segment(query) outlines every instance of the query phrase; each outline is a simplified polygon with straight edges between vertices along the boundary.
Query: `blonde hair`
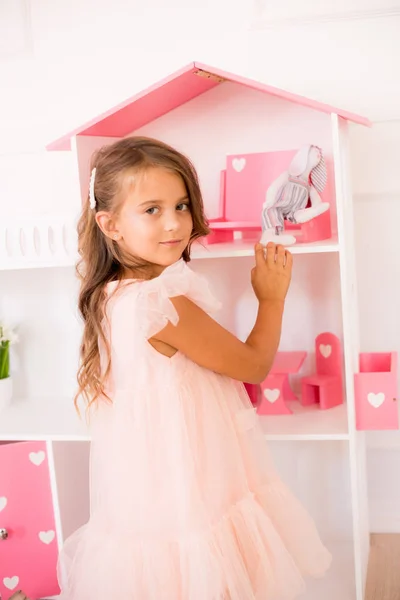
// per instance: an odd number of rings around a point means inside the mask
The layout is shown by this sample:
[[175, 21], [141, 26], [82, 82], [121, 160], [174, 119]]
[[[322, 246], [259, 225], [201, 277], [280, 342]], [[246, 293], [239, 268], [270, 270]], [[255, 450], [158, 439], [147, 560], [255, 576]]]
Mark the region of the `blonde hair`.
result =
[[[89, 191], [78, 224], [78, 248], [80, 259], [77, 265], [77, 273], [80, 280], [78, 307], [84, 323], [83, 335], [80, 350], [80, 366], [77, 374], [78, 390], [74, 401], [77, 408], [78, 397], [82, 396], [88, 407], [98, 400], [101, 395], [109, 399], [104, 389], [104, 384], [109, 374], [111, 366], [110, 350], [103, 327], [106, 300], [105, 285], [112, 280], [121, 280], [123, 272], [127, 269], [145, 273], [149, 271], [150, 264], [138, 257], [124, 255], [117, 243], [104, 235], [97, 224], [95, 217], [97, 211], [106, 211], [116, 214], [123, 203], [118, 195], [121, 189], [124, 176], [133, 172], [142, 172], [147, 169], [156, 167], [171, 170], [181, 177], [185, 185], [188, 196], [193, 225], [189, 243], [182, 255], [183, 260], [189, 263], [191, 246], [194, 240], [209, 233], [208, 222], [205, 216], [202, 196], [196, 170], [188, 158], [165, 143], [154, 139], [143, 137], [128, 137], [103, 147], [92, 156], [91, 170], [96, 169], [93, 191], [95, 202], [94, 209], [90, 205]], [[108, 360], [107, 369], [102, 371], [100, 361], [100, 344], [106, 349]]]

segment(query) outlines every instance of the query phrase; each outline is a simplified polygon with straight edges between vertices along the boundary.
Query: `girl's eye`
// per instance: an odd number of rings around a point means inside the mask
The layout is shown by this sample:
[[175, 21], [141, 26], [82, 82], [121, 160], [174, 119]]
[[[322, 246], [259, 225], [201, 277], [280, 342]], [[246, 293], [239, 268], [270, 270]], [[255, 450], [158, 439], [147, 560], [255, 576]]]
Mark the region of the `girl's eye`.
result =
[[155, 212], [159, 209], [156, 207], [151, 207], [146, 210], [146, 213], [151, 215], [155, 214]]
[[178, 205], [177, 206], [177, 210], [182, 211], [190, 210], [189, 209], [189, 205], [186, 203], [182, 203]]

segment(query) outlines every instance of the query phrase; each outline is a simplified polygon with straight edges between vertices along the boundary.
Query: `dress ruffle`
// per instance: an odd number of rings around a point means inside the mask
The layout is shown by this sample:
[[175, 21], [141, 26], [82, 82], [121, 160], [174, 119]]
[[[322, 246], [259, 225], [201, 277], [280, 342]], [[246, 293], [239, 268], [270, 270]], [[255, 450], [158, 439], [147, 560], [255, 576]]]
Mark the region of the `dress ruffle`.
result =
[[[287, 536], [293, 538], [294, 534], [288, 527], [295, 525], [299, 536], [298, 553], [293, 556], [277, 531], [275, 521], [281, 521], [281, 504], [288, 500], [287, 489], [278, 481], [244, 497], [231, 507], [219, 521], [203, 532], [194, 532], [186, 537], [168, 540], [137, 538], [124, 531], [115, 531], [109, 524], [93, 519], [89, 525], [82, 528], [69, 541], [65, 550], [75, 556], [75, 561], [67, 562], [64, 577], [72, 584], [65, 598], [120, 598], [146, 600], [292, 600], [305, 591], [304, 575], [321, 577], [330, 564], [330, 557], [324, 549], [316, 549], [313, 556], [304, 559], [302, 548], [311, 540], [299, 538], [301, 534], [308, 535], [307, 526], [290, 521], [285, 526]], [[79, 564], [86, 567], [77, 572], [76, 556]], [[71, 552], [73, 546], [78, 547], [80, 551]], [[300, 508], [299, 518], [305, 516]], [[296, 503], [291, 508], [297, 509]]]

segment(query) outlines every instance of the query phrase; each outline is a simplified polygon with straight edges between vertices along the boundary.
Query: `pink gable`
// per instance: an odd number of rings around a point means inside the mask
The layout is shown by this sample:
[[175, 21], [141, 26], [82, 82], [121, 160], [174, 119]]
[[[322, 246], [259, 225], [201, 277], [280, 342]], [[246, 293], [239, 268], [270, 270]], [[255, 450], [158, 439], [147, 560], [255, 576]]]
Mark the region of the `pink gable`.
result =
[[113, 137], [123, 137], [159, 117], [218, 85], [222, 85], [226, 81], [237, 83], [258, 91], [284, 99], [327, 114], [335, 113], [347, 120], [363, 125], [370, 126], [369, 120], [363, 117], [271, 86], [199, 63], [195, 62], [190, 64], [109, 110], [51, 143], [47, 146], [47, 150], [69, 150], [71, 146], [71, 138], [77, 135]]

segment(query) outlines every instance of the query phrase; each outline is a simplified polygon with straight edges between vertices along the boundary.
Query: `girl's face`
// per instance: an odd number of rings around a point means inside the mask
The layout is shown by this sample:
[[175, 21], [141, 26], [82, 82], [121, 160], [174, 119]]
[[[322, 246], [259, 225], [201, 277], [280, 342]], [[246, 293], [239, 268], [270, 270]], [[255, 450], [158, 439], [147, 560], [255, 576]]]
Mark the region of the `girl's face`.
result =
[[123, 184], [123, 191], [125, 200], [115, 222], [115, 227], [118, 237], [118, 243], [123, 250], [154, 264], [156, 273], [160, 273], [165, 268], [180, 259], [189, 242], [193, 226], [189, 200], [183, 179], [177, 173], [161, 168], [150, 168], [142, 173], [127, 176]]

